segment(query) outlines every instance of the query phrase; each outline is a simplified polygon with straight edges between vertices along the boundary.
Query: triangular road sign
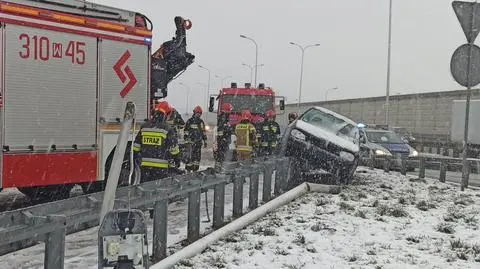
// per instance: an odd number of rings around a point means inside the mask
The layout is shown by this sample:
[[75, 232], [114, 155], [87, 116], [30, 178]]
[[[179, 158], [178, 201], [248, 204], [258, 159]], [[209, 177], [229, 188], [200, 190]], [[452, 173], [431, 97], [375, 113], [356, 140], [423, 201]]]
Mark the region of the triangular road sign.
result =
[[[480, 3], [457, 1], [452, 2], [452, 6], [460, 23], [462, 28], [469, 43], [473, 43], [478, 35], [480, 30]], [[473, 20], [473, 28], [472, 25], [472, 18]]]

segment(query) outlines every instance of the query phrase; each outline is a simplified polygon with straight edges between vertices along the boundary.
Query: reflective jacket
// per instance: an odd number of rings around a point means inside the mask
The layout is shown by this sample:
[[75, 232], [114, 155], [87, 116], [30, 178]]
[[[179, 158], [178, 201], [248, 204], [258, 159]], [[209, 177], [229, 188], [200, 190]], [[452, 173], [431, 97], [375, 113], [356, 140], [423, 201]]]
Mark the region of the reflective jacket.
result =
[[167, 122], [175, 131], [177, 135], [178, 141], [181, 145], [183, 142], [184, 133], [183, 135], [183, 129], [185, 125], [185, 122], [182, 117], [178, 111], [174, 110], [173, 115], [167, 121]]
[[236, 125], [235, 129], [236, 141], [236, 151], [252, 152], [253, 150], [253, 146], [256, 145], [256, 130], [254, 125], [248, 121], [241, 121], [240, 123]]
[[207, 140], [206, 132], [205, 127], [204, 121], [199, 117], [193, 116], [192, 118], [188, 119], [186, 123], [185, 122], [184, 135], [184, 139], [195, 143], [200, 143]]
[[165, 169], [174, 167], [174, 163], [178, 161], [180, 151], [177, 142], [177, 137], [175, 131], [165, 122], [161, 120], [151, 120], [142, 126], [134, 141], [133, 149], [136, 154], [137, 158], [141, 158], [141, 167], [147, 167], [160, 168]]
[[217, 122], [217, 141], [230, 142], [231, 136], [233, 132], [228, 115], [223, 113], [219, 115]]
[[261, 147], [267, 147], [276, 148], [277, 144], [278, 140], [279, 142], [281, 132], [280, 131], [280, 127], [278, 123], [274, 121], [268, 120], [267, 120], [263, 122], [258, 126], [259, 134], [256, 136], [259, 137], [259, 143]]

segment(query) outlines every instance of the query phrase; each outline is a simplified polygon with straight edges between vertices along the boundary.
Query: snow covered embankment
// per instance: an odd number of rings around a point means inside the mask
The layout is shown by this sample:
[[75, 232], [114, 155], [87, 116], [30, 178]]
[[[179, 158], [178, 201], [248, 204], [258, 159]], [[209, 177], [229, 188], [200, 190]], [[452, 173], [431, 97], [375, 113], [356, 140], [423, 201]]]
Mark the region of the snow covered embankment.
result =
[[201, 254], [180, 263], [177, 268], [338, 268], [480, 268], [480, 233], [479, 228], [480, 192], [471, 190], [460, 193], [459, 187], [430, 180], [419, 180], [414, 177], [403, 177], [397, 173], [385, 174], [379, 171], [360, 169], [352, 186], [346, 187], [338, 196], [315, 193], [308, 194], [260, 220], [256, 223], [214, 244]]

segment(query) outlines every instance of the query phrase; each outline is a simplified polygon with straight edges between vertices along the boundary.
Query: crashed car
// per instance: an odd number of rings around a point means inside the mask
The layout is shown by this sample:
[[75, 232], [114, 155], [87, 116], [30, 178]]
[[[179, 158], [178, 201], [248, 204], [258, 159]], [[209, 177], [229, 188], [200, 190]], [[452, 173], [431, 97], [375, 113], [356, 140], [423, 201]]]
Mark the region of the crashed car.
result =
[[287, 127], [282, 138], [279, 148], [279, 155], [291, 157], [292, 161], [291, 176], [293, 185], [306, 181], [318, 180], [318, 174], [333, 179], [336, 183], [348, 184], [354, 174], [359, 162], [359, 130], [353, 121], [341, 115], [327, 109], [320, 107], [313, 107], [304, 112], [300, 117]]
[[[389, 130], [369, 128], [364, 128], [360, 127], [360, 164], [363, 165], [376, 168], [383, 168], [388, 164], [390, 169], [400, 170], [402, 166], [402, 158], [408, 160], [408, 158], [413, 158], [418, 156], [418, 152], [407, 143], [396, 133]], [[407, 162], [407, 171], [413, 171], [416, 169], [411, 162]]]

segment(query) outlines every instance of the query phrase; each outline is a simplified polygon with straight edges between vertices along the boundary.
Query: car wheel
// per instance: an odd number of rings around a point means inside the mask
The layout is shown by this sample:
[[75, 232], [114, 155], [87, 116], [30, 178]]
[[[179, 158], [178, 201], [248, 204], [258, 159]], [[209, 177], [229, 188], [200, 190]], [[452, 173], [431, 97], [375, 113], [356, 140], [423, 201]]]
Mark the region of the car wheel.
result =
[[353, 164], [341, 170], [339, 177], [340, 183], [341, 184], [347, 185], [353, 180], [354, 174], [358, 166], [359, 161], [358, 158], [354, 160]]

